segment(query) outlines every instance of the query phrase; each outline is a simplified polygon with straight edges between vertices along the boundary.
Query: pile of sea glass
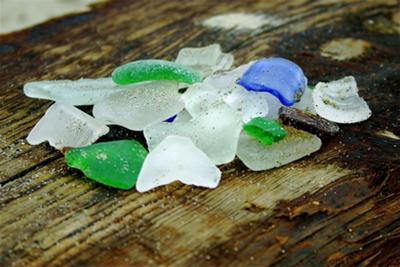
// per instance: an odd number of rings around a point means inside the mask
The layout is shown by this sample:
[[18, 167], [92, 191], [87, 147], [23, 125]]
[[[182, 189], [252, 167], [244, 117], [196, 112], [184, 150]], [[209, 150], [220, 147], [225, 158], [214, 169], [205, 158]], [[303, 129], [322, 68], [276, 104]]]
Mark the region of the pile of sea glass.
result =
[[[141, 192], [176, 181], [201, 187], [214, 188], [220, 183], [221, 173], [217, 166], [231, 162], [237, 157], [251, 170], [260, 171], [278, 167], [306, 156], [321, 148], [321, 139], [339, 132], [338, 123], [352, 123], [366, 120], [371, 114], [368, 104], [358, 95], [357, 84], [352, 76], [327, 83], [320, 82], [313, 88], [307, 86], [307, 80], [301, 68], [293, 62], [282, 58], [264, 58], [233, 68], [234, 59], [231, 54], [223, 53], [218, 44], [197, 48], [182, 48], [174, 62], [159, 60], [142, 60], [134, 61], [116, 68], [109, 78], [28, 82], [24, 87], [24, 93], [30, 97], [56, 101], [34, 127], [27, 138], [28, 142], [35, 145], [47, 141], [54, 147], [63, 151], [68, 166], [79, 169], [89, 178], [106, 185], [121, 189], [130, 189], [134, 187]], [[121, 140], [95, 143], [98, 138], [108, 133], [108, 125], [118, 125], [133, 131], [143, 131], [148, 149], [136, 140]], [[74, 106], [93, 105], [92, 117]]]

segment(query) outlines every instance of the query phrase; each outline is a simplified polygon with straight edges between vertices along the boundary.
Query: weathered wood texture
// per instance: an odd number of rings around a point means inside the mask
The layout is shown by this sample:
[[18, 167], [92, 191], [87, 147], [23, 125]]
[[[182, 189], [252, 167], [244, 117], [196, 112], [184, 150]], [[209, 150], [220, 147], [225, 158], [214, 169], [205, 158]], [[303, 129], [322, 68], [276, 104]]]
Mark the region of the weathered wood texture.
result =
[[[273, 1], [233, 0], [204, 1], [120, 0], [97, 5], [90, 12], [68, 16], [19, 32], [0, 37], [0, 204], [0, 266], [400, 266], [400, 261], [400, 73], [399, 5], [397, 1]], [[24, 83], [33, 80], [108, 76], [117, 65], [139, 58], [156, 58], [173, 59], [181, 47], [206, 45], [215, 42], [221, 43], [225, 51], [233, 52], [239, 64], [264, 56], [278, 55], [292, 59], [302, 66], [311, 84], [353, 74], [359, 82], [361, 95], [367, 100], [374, 114], [367, 122], [342, 127], [342, 133], [336, 138], [326, 141], [321, 152], [279, 169], [262, 172], [250, 172], [238, 161], [221, 168], [224, 172], [222, 184], [216, 190], [204, 190], [176, 183], [145, 194], [111, 189], [89, 181], [77, 171], [67, 169], [61, 154], [45, 144], [33, 147], [24, 142], [27, 133], [51, 103], [24, 97], [21, 90]], [[250, 33], [209, 29], [200, 25], [203, 20], [215, 15], [234, 11], [263, 13], [275, 16], [261, 31]], [[334, 39], [348, 37], [364, 40], [369, 48], [361, 57], [340, 61], [321, 55], [320, 46]], [[105, 139], [124, 138], [138, 134], [115, 128]]]

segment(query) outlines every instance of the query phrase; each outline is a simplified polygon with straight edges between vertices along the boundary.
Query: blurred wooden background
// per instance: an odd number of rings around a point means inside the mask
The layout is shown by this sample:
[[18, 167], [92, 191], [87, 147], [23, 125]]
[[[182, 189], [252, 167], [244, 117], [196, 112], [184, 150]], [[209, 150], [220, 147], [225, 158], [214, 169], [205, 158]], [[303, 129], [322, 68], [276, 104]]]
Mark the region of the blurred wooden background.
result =
[[85, 11], [88, 10], [87, 4], [100, 1], [92, 0], [0, 0], [0, 33], [6, 33], [22, 29], [44, 21], [51, 18], [73, 12]]

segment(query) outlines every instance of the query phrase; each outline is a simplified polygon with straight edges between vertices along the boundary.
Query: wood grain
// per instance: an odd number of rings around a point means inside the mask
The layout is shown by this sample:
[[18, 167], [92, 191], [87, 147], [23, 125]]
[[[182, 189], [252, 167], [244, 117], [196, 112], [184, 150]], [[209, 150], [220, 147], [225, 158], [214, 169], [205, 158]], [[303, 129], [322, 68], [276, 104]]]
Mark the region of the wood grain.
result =
[[[400, 66], [399, 3], [395, 1], [299, 1], [226, 1], [163, 1], [159, 0], [137, 1], [120, 0], [94, 5], [91, 11], [56, 19], [23, 31], [0, 36], [0, 266], [400, 266], [400, 125]], [[353, 74], [359, 83], [360, 93], [368, 102], [374, 114], [367, 122], [341, 127], [342, 131], [338, 137], [326, 141], [318, 153], [278, 169], [262, 172], [250, 172], [238, 161], [222, 167], [223, 177], [221, 185], [215, 190], [200, 189], [175, 183], [144, 194], [111, 189], [87, 180], [77, 171], [67, 168], [60, 153], [45, 144], [33, 147], [23, 141], [29, 131], [49, 106], [50, 102], [23, 97], [22, 87], [25, 82], [35, 80], [109, 76], [114, 67], [132, 60], [146, 58], [173, 59], [181, 47], [205, 45], [216, 42], [235, 55], [237, 64], [272, 55], [287, 57], [302, 66], [311, 84]], [[210, 17], [229, 12], [265, 13], [277, 20], [256, 32], [223, 31], [204, 27], [201, 22]], [[340, 61], [320, 55], [320, 47], [330, 41], [342, 38], [352, 38], [370, 43], [370, 48], [361, 57]], [[143, 136], [114, 126], [112, 132], [102, 140], [111, 140], [135, 137], [143, 142]]]

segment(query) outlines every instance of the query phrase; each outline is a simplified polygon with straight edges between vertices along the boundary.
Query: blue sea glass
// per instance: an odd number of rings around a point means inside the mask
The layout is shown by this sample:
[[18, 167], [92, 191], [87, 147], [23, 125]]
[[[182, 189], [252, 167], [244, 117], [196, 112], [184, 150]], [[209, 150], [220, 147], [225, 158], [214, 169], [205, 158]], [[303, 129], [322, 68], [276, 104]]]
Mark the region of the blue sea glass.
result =
[[248, 69], [237, 83], [250, 91], [267, 92], [277, 97], [284, 106], [292, 106], [295, 102], [299, 100], [307, 85], [307, 79], [302, 70], [298, 65], [291, 61], [283, 58], [266, 58], [257, 61]]
[[178, 114], [174, 115], [164, 121], [167, 122], [171, 123], [176, 119], [177, 115]]

